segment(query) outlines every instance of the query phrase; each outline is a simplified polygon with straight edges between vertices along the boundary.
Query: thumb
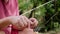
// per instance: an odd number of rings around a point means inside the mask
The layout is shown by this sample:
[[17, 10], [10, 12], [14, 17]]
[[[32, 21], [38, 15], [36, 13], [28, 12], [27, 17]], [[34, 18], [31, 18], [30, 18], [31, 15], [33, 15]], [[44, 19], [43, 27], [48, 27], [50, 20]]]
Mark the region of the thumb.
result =
[[30, 29], [30, 21], [28, 24], [28, 28]]

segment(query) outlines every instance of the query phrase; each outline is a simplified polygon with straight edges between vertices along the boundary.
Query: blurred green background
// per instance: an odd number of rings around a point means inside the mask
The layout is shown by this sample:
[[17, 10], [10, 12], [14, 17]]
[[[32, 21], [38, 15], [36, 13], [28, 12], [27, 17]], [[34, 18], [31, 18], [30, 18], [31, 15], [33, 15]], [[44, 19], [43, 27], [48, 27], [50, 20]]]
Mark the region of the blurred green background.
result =
[[[50, 31], [56, 32], [54, 33], [60, 32], [60, 0], [54, 0], [54, 1], [39, 8], [34, 10], [33, 11], [26, 14], [24, 15], [27, 16], [29, 18], [33, 17], [37, 19], [39, 22], [38, 26], [34, 29], [34, 31], [38, 31], [39, 33], [52, 32]], [[18, 0], [19, 6], [20, 14], [22, 14], [29, 11], [30, 10], [44, 4], [47, 2], [52, 1], [50, 0]]]

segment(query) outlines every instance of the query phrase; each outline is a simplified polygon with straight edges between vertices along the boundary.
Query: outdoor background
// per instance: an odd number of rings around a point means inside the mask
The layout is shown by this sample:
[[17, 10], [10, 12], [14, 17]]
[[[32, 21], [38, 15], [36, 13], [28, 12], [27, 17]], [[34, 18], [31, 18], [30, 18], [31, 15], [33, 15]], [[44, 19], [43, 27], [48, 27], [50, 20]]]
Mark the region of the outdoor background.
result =
[[[39, 22], [38, 26], [33, 30], [36, 31], [40, 33], [49, 34], [60, 34], [59, 31], [60, 33], [60, 0], [18, 0], [19, 4], [19, 8], [20, 14], [23, 14], [29, 18], [33, 17], [37, 19]], [[33, 9], [37, 7], [40, 6], [38, 9], [33, 10], [29, 12], [29, 10]], [[25, 12], [26, 14], [24, 14]], [[27, 12], [28, 13], [26, 13], [26, 12]]]

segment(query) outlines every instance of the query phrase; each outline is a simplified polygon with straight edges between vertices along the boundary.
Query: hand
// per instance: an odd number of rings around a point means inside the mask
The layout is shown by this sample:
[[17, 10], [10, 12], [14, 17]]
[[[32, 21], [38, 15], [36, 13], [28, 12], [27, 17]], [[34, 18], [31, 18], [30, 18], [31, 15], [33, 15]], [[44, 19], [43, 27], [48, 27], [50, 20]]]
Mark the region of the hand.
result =
[[13, 26], [13, 28], [21, 30], [27, 27], [28, 23], [32, 23], [31, 22], [27, 17], [21, 15], [19, 16], [13, 16], [9, 17], [9, 19]]
[[[20, 20], [19, 16], [11, 16], [6, 18], [11, 22], [11, 26], [12, 25], [14, 29], [19, 29], [20, 27], [20, 25], [18, 23], [19, 18]], [[22, 27], [24, 26], [22, 25], [21, 25]]]
[[33, 28], [37, 26], [38, 22], [35, 18], [31, 18], [29, 19], [32, 23], [31, 24], [31, 28]]
[[33, 29], [25, 28], [24, 30], [19, 32], [19, 34], [34, 34], [34, 33]]

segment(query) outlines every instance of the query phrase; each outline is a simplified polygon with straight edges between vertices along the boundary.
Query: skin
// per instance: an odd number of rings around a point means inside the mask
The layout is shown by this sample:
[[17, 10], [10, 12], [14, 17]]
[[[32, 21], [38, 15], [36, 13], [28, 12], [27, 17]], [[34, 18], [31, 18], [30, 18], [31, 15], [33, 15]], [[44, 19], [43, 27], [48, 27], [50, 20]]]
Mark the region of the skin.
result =
[[38, 23], [38, 21], [34, 18], [32, 18], [28, 19], [32, 22], [31, 27], [32, 29], [36, 27]]
[[23, 29], [25, 30], [19, 32], [19, 34], [34, 34], [34, 33], [33, 29], [27, 28]]
[[[18, 33], [21, 34], [38, 34], [34, 32], [30, 25], [30, 23], [28, 23], [28, 27]], [[36, 19], [35, 18], [30, 18], [31, 21], [34, 22], [33, 25], [36, 21]], [[36, 26], [37, 22], [36, 24], [33, 26]], [[32, 24], [31, 23], [31, 25], [32, 25]]]
[[[35, 21], [35, 18], [33, 23], [31, 20], [24, 16], [20, 15], [21, 16], [14, 16], [8, 17], [1, 19], [0, 20], [0, 30], [1, 30], [11, 24], [15, 26], [13, 27], [20, 30], [22, 30], [22, 28], [26, 28], [28, 25], [29, 22], [30, 24], [30, 25], [34, 25], [34, 27], [38, 24], [35, 24], [36, 19]], [[31, 17], [31, 19], [32, 19], [32, 18]], [[36, 23], [37, 23], [38, 22], [36, 22]], [[33, 26], [31, 26], [31, 27], [32, 27]]]
[[18, 33], [21, 34], [34, 34], [33, 28], [32, 30], [30, 27], [30, 23], [28, 23], [28, 27]]

